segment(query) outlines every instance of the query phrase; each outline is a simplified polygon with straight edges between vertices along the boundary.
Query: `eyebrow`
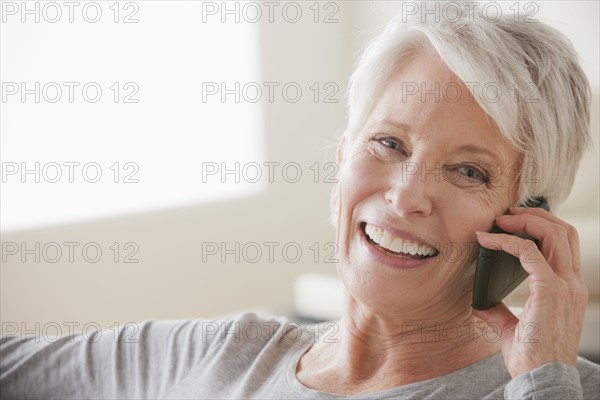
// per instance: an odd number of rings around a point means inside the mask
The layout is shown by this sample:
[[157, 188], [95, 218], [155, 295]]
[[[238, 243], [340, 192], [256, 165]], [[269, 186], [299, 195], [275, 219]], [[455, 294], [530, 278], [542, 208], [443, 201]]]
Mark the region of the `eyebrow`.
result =
[[483, 154], [487, 155], [500, 164], [502, 160], [498, 157], [497, 153], [485, 148], [474, 145], [468, 145], [464, 145], [459, 147], [454, 151], [457, 152], [465, 152]]
[[402, 130], [409, 132], [411, 131], [411, 126], [408, 124], [398, 122], [388, 119], [382, 119], [384, 120], [376, 121], [376, 124], [381, 124], [390, 125]]

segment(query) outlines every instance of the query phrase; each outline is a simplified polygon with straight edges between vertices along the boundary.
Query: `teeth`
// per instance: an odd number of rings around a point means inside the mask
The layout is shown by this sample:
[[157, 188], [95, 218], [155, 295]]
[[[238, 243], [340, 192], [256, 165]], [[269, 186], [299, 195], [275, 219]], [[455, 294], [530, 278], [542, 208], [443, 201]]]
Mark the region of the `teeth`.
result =
[[401, 239], [397, 238], [395, 238], [389, 248], [392, 251], [397, 252], [401, 252], [403, 247], [403, 244]]
[[383, 231], [381, 229], [375, 228], [375, 231], [373, 235], [369, 237], [377, 243], [379, 243], [380, 242], [383, 235]]
[[379, 245], [387, 249], [389, 249], [393, 239], [390, 233], [385, 231], [379, 243]]
[[421, 245], [419, 248], [419, 254], [427, 255], [431, 255], [435, 252], [430, 252], [430, 250], [429, 246], [425, 245]]
[[386, 249], [397, 253], [400, 252], [414, 255], [429, 256], [435, 254], [436, 250], [428, 245], [415, 243], [407, 240], [392, 236], [390, 233], [383, 230], [372, 225], [366, 224], [365, 231], [371, 240], [372, 240], [380, 246]]
[[403, 241], [403, 248], [402, 252], [412, 254], [410, 255], [414, 255], [417, 253], [418, 245], [412, 242]]

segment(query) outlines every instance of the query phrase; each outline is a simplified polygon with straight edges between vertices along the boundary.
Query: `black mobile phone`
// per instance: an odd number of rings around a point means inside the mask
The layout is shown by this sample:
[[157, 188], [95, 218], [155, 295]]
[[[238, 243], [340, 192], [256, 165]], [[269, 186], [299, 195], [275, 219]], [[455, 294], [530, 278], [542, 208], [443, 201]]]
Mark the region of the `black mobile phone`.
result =
[[[480, 246], [480, 251], [474, 278], [473, 299], [472, 307], [478, 310], [486, 310], [498, 304], [521, 283], [527, 278], [528, 274], [523, 268], [518, 258], [508, 253], [501, 250], [491, 250]], [[521, 205], [523, 207], [538, 207], [550, 211], [549, 206], [545, 198], [541, 197], [537, 197]], [[512, 234], [522, 238], [533, 240], [537, 244], [536, 240], [524, 232]], [[508, 233], [498, 228], [494, 223], [494, 227], [489, 231], [492, 233]]]

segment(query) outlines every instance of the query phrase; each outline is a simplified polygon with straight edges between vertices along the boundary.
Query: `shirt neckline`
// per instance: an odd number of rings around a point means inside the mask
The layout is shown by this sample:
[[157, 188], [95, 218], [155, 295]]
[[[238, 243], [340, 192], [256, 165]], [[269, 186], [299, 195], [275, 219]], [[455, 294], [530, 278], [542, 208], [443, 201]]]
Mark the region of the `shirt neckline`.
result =
[[439, 381], [463, 374], [467, 374], [474, 369], [484, 367], [488, 364], [492, 364], [496, 362], [498, 357], [502, 357], [502, 352], [495, 353], [463, 368], [452, 372], [448, 374], [413, 383], [392, 388], [381, 391], [357, 395], [345, 395], [326, 392], [310, 388], [306, 386], [297, 379], [296, 374], [297, 367], [301, 357], [316, 343], [310, 338], [301, 344], [288, 360], [285, 369], [285, 374], [286, 385], [297, 395], [304, 397], [309, 396], [312, 398], [335, 398], [353, 400], [359, 400], [392, 397], [404, 392], [410, 392], [430, 386], [439, 386]]

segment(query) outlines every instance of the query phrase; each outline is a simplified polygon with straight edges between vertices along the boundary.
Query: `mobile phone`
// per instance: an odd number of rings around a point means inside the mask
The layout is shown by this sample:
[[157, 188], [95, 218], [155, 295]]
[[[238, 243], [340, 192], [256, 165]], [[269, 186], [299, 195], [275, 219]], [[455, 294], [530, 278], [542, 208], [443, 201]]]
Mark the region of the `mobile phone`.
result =
[[[498, 304], [521, 283], [527, 278], [528, 274], [523, 268], [518, 258], [502, 250], [491, 250], [480, 246], [479, 256], [476, 268], [474, 280], [473, 297], [472, 307], [478, 310], [486, 310]], [[545, 198], [541, 197], [537, 197], [521, 205], [523, 207], [538, 207], [550, 211], [549, 206]], [[536, 240], [524, 232], [518, 233], [510, 233], [522, 238], [532, 240], [538, 244]], [[492, 233], [508, 233], [498, 228], [494, 223], [494, 227], [489, 231]]]

